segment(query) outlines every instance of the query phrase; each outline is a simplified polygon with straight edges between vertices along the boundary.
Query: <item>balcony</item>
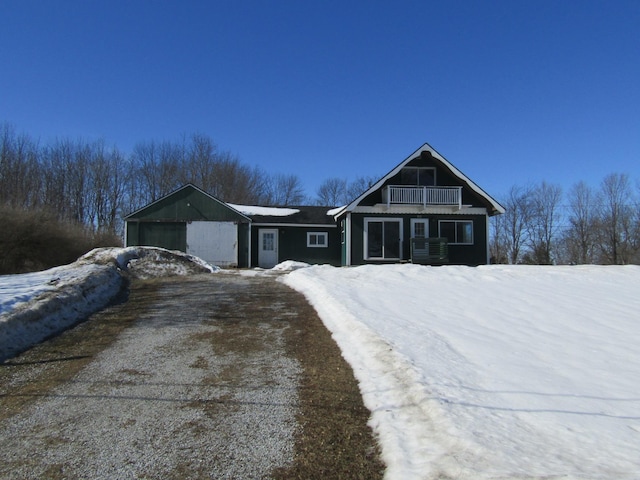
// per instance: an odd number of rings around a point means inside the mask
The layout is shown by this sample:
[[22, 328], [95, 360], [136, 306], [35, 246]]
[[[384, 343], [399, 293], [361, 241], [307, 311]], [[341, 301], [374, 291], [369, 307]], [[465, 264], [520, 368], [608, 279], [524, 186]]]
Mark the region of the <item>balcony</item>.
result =
[[384, 188], [382, 192], [383, 201], [388, 206], [397, 204], [406, 205], [421, 205], [424, 207], [437, 205], [438, 206], [453, 206], [458, 208], [462, 208], [462, 187], [438, 187], [416, 186], [395, 186], [391, 185]]

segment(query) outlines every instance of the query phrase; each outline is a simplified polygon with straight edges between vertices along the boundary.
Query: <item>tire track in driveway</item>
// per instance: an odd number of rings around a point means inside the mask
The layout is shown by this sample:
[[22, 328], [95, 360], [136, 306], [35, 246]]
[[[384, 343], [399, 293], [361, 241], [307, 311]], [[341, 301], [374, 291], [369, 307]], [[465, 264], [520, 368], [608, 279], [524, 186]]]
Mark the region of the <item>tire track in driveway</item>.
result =
[[[119, 309], [137, 311], [135, 320], [101, 351], [71, 362], [86, 362], [75, 376], [55, 386], [43, 381], [41, 391], [36, 385], [46, 363], [33, 363], [30, 381], [12, 379], [17, 389], [6, 391], [0, 399], [2, 406], [21, 396], [27, 403], [13, 402], [15, 412], [9, 412], [0, 424], [0, 476], [6, 478], [332, 478], [372, 478], [364, 467], [371, 464], [374, 471], [382, 472], [367, 425], [368, 412], [363, 409], [355, 381], [338, 380], [340, 370], [350, 372], [317, 316], [301, 295], [269, 277], [248, 278], [237, 275], [208, 275], [155, 280], [133, 289], [129, 302], [97, 315], [78, 329], [85, 329], [83, 341], [97, 341], [91, 337], [91, 324], [98, 325]], [[73, 352], [66, 343], [65, 358], [81, 357], [82, 343], [76, 343]], [[35, 350], [13, 360], [15, 365], [35, 354]], [[326, 357], [332, 345], [339, 365]], [[359, 428], [344, 428], [348, 422]]]

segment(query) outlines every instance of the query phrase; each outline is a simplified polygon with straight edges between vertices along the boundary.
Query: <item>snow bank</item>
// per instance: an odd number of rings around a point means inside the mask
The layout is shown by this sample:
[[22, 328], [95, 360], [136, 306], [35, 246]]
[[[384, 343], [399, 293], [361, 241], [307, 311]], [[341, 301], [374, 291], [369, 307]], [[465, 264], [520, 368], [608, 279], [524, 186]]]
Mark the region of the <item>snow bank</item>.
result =
[[517, 479], [530, 478], [597, 479], [640, 479], [640, 459], [637, 448], [640, 443], [640, 321], [640, 266], [610, 267], [587, 266], [565, 267], [489, 266], [475, 268], [448, 266], [389, 265], [346, 268], [315, 266], [290, 273], [282, 281], [305, 294], [329, 328], [358, 379], [366, 406], [372, 411], [371, 424], [379, 436], [388, 479]]
[[303, 262], [290, 260], [279, 263], [270, 270], [274, 271], [283, 272], [288, 272], [296, 270], [302, 268], [306, 268], [310, 266], [310, 264]]
[[127, 277], [144, 278], [173, 275], [183, 275], [217, 271], [217, 267], [212, 267], [197, 257], [152, 247], [130, 247], [126, 248], [102, 248], [91, 251], [72, 264], [30, 274], [0, 276], [0, 361], [5, 359], [43, 340], [68, 328], [82, 319], [108, 305], [126, 285]]

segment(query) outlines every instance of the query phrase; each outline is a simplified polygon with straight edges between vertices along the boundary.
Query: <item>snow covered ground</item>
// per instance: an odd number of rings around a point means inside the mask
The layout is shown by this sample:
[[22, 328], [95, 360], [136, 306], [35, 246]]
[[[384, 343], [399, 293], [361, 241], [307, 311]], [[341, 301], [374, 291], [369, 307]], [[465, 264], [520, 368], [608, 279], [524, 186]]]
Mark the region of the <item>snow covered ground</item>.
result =
[[[285, 262], [270, 272], [262, 270], [248, 271], [244, 274], [273, 274], [291, 271], [280, 279], [306, 295], [331, 331], [358, 378], [366, 405], [372, 412], [371, 423], [380, 438], [388, 479], [640, 479], [640, 266], [609, 267], [589, 266], [560, 267], [498, 266], [475, 267], [398, 265], [339, 268]], [[0, 360], [7, 344], [36, 342], [87, 312], [103, 307], [119, 291], [123, 269], [139, 277], [213, 270], [196, 259], [162, 249], [98, 249], [71, 265], [37, 273], [0, 277]]]
[[389, 479], [492, 479], [496, 478], [595, 479], [640, 479], [640, 266], [595, 266], [539, 267], [535, 266], [429, 267], [410, 265], [343, 267], [316, 266], [294, 271], [282, 280], [307, 296], [331, 331], [358, 378], [366, 405], [372, 412], [371, 424], [380, 436]]

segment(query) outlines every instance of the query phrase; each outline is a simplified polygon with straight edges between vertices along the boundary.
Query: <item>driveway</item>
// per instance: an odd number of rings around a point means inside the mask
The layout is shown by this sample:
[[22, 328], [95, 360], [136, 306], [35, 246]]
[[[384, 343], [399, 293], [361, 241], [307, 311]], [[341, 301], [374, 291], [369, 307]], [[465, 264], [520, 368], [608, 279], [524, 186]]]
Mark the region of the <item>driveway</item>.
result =
[[93, 316], [90, 320], [0, 366], [0, 478], [381, 478], [382, 470], [374, 440], [366, 423], [368, 416], [351, 371], [315, 313], [302, 296], [270, 277], [248, 277], [235, 274], [218, 274], [134, 282], [129, 300]]

